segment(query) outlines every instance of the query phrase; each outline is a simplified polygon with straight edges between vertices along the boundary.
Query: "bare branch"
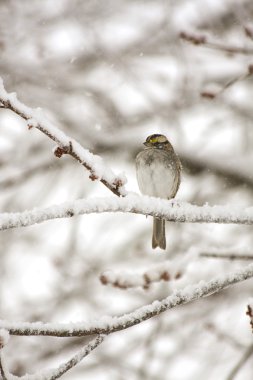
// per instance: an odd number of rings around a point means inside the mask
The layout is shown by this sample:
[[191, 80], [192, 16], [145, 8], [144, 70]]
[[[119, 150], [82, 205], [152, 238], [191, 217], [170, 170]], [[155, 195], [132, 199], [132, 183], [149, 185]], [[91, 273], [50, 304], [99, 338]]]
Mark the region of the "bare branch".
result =
[[199, 299], [219, 292], [237, 283], [244, 281], [253, 277], [253, 263], [245, 268], [207, 282], [202, 281], [197, 284], [189, 286], [181, 290], [176, 291], [171, 295], [161, 301], [155, 301], [151, 304], [142, 307], [130, 313], [117, 317], [103, 317], [97, 321], [72, 324], [58, 324], [58, 325], [47, 323], [46, 324], [39, 322], [31, 323], [27, 322], [21, 323], [4, 321], [0, 321], [0, 328], [7, 329], [11, 335], [39, 336], [47, 336], [68, 337], [79, 336], [84, 336], [98, 334], [108, 334], [129, 328], [175, 307], [186, 304]]
[[3, 354], [3, 350], [0, 350], [0, 373], [2, 377], [2, 380], [8, 380], [8, 372], [6, 367], [4, 358]]
[[8, 330], [2, 329], [0, 329], [0, 373], [2, 377], [3, 380], [8, 380], [9, 376], [9, 374], [5, 361], [3, 350], [5, 346], [8, 342], [9, 338], [9, 334]]
[[247, 71], [236, 77], [229, 80], [220, 90], [215, 92], [216, 91], [205, 90], [201, 92], [201, 96], [206, 98], [213, 99], [220, 95], [229, 88], [240, 81], [242, 81], [246, 79], [252, 75], [253, 73], [253, 65], [249, 65]]
[[253, 309], [251, 305], [248, 305], [247, 308], [246, 316], [247, 314], [250, 318], [250, 323], [252, 330], [252, 334], [253, 332]]
[[252, 55], [253, 53], [253, 49], [251, 48], [244, 48], [240, 46], [235, 46], [221, 43], [212, 41], [209, 40], [207, 36], [195, 33], [187, 32], [184, 31], [180, 32], [179, 37], [184, 40], [192, 43], [196, 45], [202, 45], [208, 48], [217, 50], [225, 52], [225, 53], [234, 54]]
[[226, 254], [218, 253], [208, 253], [202, 252], [204, 253], [200, 253], [201, 258], [202, 257], [211, 258], [216, 258], [230, 260], [238, 260], [253, 261], [253, 255], [243, 255], [231, 253]]
[[236, 376], [243, 366], [247, 361], [253, 354], [253, 345], [250, 345], [244, 353], [240, 360], [238, 362], [232, 370], [226, 379], [227, 380], [231, 380], [235, 379]]
[[110, 168], [105, 165], [101, 157], [95, 155], [85, 149], [75, 140], [67, 136], [61, 131], [51, 124], [42, 114], [40, 110], [35, 110], [28, 107], [21, 103], [17, 98], [15, 93], [7, 93], [3, 85], [2, 79], [0, 77], [0, 101], [5, 109], [9, 109], [27, 121], [28, 129], [35, 128], [39, 130], [52, 140], [57, 143], [58, 147], [54, 150], [54, 154], [58, 157], [60, 157], [64, 154], [69, 154], [85, 167], [91, 174], [90, 176], [91, 180], [99, 180], [110, 190], [117, 196], [122, 196], [126, 195], [126, 191], [123, 185], [126, 183], [126, 179], [124, 175], [115, 175]]
[[252, 41], [253, 39], [253, 26], [249, 24], [248, 24], [244, 26], [244, 31], [246, 36], [250, 38]]

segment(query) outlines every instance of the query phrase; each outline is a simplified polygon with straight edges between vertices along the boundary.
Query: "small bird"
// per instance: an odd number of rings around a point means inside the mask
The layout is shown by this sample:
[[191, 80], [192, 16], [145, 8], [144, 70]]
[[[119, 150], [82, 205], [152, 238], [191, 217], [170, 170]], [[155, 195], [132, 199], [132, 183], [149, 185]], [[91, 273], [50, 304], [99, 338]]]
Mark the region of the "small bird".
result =
[[[182, 166], [179, 158], [175, 152], [172, 145], [164, 135], [160, 134], [154, 134], [147, 137], [146, 141], [144, 142], [145, 148], [136, 156], [136, 170], [138, 186], [142, 194], [150, 196], [168, 199], [174, 198], [178, 190], [180, 183]], [[165, 224], [165, 220], [157, 217], [153, 217], [153, 225], [152, 248], [160, 247], [162, 249], [166, 249]]]

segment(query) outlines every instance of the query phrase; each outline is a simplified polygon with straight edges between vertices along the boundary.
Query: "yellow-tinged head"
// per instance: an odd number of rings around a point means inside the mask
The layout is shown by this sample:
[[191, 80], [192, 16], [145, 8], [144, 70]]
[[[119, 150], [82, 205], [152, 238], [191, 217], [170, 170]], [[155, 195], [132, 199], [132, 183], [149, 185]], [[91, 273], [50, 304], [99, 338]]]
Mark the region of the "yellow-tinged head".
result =
[[166, 136], [159, 134], [155, 134], [148, 136], [145, 142], [144, 143], [145, 146], [150, 147], [158, 147], [164, 144], [167, 144], [168, 142], [168, 138], [167, 140]]

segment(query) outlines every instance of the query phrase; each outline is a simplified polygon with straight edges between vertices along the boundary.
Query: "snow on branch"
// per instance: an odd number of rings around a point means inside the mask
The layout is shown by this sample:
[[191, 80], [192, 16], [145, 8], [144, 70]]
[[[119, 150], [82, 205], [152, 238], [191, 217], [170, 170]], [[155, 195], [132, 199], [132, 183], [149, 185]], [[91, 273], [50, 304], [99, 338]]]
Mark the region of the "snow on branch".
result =
[[96, 321], [64, 324], [56, 323], [47, 323], [37, 322], [33, 323], [25, 322], [18, 322], [0, 321], [0, 327], [8, 330], [11, 335], [39, 336], [37, 335], [47, 336], [70, 337], [77, 336], [84, 336], [96, 334], [108, 334], [129, 328], [173, 308], [211, 295], [240, 282], [244, 281], [253, 277], [253, 263], [248, 266], [235, 272], [222, 276], [216, 278], [208, 282], [201, 281], [197, 284], [188, 286], [181, 290], [177, 290], [171, 295], [161, 301], [156, 300], [151, 304], [142, 307], [130, 313], [120, 316], [114, 317], [106, 316]]
[[88, 343], [88, 344], [83, 347], [72, 357], [67, 361], [58, 366], [58, 368], [49, 370], [44, 370], [34, 374], [21, 376], [19, 377], [11, 375], [7, 369], [7, 366], [3, 355], [1, 352], [0, 361], [0, 369], [3, 379], [4, 380], [16, 379], [25, 380], [36, 380], [40, 379], [47, 380], [55, 380], [59, 378], [68, 371], [79, 363], [104, 341], [106, 335], [99, 335]]
[[64, 134], [64, 133], [49, 122], [43, 115], [40, 109], [33, 109], [26, 106], [17, 99], [16, 93], [8, 93], [4, 87], [2, 78], [0, 76], [0, 100], [1, 108], [9, 109], [27, 121], [28, 129], [36, 128], [42, 132], [53, 141], [57, 143], [57, 147], [55, 148], [54, 153], [57, 157], [61, 157], [64, 154], [69, 154], [85, 167], [90, 173], [90, 180], [99, 180], [109, 189], [118, 196], [125, 196], [127, 192], [124, 186], [126, 182], [126, 179], [124, 174], [115, 175], [111, 170], [103, 161], [101, 157], [93, 154], [86, 149], [83, 148], [78, 142]]
[[[65, 363], [61, 364], [57, 369], [52, 371], [52, 373], [48, 375], [50, 376], [45, 377], [45, 380], [55, 380], [62, 376], [65, 373], [76, 365], [81, 362], [81, 360], [87, 356], [104, 341], [105, 337], [105, 335], [100, 335], [94, 339], [86, 345], [75, 355], [71, 358]], [[36, 380], [36, 377], [32, 377], [34, 378], [30, 380]]]
[[37, 208], [32, 210], [18, 213], [6, 213], [0, 214], [0, 230], [4, 230], [13, 228], [29, 226], [49, 220], [60, 218], [65, 218], [85, 214], [111, 212], [124, 212], [154, 216], [158, 216], [169, 221], [177, 222], [208, 223], [245, 224], [249, 225], [253, 224], [253, 207], [244, 209], [234, 206], [208, 206], [210, 205], [198, 206], [187, 203], [170, 200], [171, 201], [146, 196], [128, 195], [128, 196], [119, 198], [113, 197], [84, 199], [71, 202], [67, 202], [42, 209]]
[[[100, 280], [103, 285], [110, 285], [121, 289], [125, 289], [137, 287], [141, 287], [148, 290], [152, 283], [163, 281], [167, 281], [165, 282], [176, 280], [181, 277], [185, 270], [186, 263], [175, 263], [171, 261], [162, 261], [164, 262], [154, 265], [148, 269], [141, 273], [140, 272], [126, 271], [120, 271], [116, 272], [112, 270], [103, 272], [100, 276]], [[188, 256], [187, 259], [188, 262]]]

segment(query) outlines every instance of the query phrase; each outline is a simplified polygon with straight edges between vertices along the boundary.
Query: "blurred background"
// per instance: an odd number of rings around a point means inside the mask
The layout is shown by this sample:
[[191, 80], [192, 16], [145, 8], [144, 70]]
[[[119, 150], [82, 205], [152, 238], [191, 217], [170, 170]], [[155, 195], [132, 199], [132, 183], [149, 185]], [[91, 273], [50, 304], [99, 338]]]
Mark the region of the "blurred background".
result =
[[[30, 107], [40, 107], [52, 122], [84, 147], [101, 156], [114, 172], [125, 172], [128, 179], [127, 190], [138, 193], [135, 175], [135, 158], [148, 134], [163, 133], [168, 137], [183, 162], [183, 179], [176, 199], [197, 204], [251, 206], [253, 197], [252, 152], [253, 143], [252, 108], [253, 81], [248, 68], [253, 62], [253, 2], [249, 0], [170, 0], [115, 0], [101, 1], [81, 0], [9, 1], [1, 0], [0, 5], [0, 73], [8, 92], [17, 92], [20, 100]], [[252, 255], [252, 226], [167, 223], [167, 252], [151, 249], [152, 219], [141, 215], [109, 214], [88, 215], [64, 220], [55, 220], [35, 226], [1, 232], [0, 277], [0, 319], [20, 321], [64, 322], [90, 320], [106, 315], [119, 315], [167, 296], [175, 289], [236, 270], [249, 262], [208, 257], [202, 254]], [[169, 311], [140, 325], [113, 335], [69, 374], [64, 375], [66, 379], [88, 379], [203, 380], [251, 380], [253, 371], [252, 335], [246, 311], [248, 297], [252, 296], [252, 280], [207, 298]], [[68, 156], [58, 159], [52, 154], [53, 143], [37, 130], [28, 130], [24, 122], [9, 111], [0, 109], [0, 212], [12, 212], [47, 206], [66, 201], [97, 196], [114, 196], [101, 183], [91, 182], [84, 168]], [[10, 370], [17, 376], [57, 365], [82, 345], [85, 339], [41, 338], [12, 337], [7, 349]], [[161, 263], [179, 268], [181, 278], [171, 281], [158, 281], [145, 290], [141, 287], [122, 289], [101, 283], [100, 277], [103, 272], [140, 274]]]

